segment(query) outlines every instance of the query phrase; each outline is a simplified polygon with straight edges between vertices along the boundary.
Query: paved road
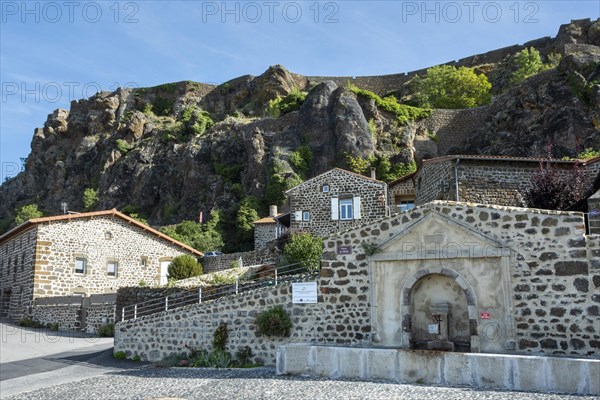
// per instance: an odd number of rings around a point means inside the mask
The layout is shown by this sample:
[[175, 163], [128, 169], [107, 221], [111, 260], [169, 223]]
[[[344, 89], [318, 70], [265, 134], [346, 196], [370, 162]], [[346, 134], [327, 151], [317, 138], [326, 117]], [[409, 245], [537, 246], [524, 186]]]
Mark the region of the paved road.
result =
[[483, 390], [460, 388], [433, 387], [421, 385], [408, 385], [385, 382], [364, 382], [347, 380], [318, 379], [299, 376], [276, 376], [272, 368], [228, 370], [173, 368], [168, 370], [151, 367], [145, 367], [132, 370], [114, 372], [92, 379], [50, 387], [50, 388], [17, 395], [5, 400], [131, 400], [182, 400], [205, 399], [213, 400], [222, 399], [264, 399], [307, 400], [361, 399], [384, 400], [391, 399], [414, 400], [558, 400], [580, 400], [595, 398], [532, 393]]
[[78, 333], [64, 332], [59, 333], [41, 329], [21, 328], [11, 324], [0, 323], [0, 398], [57, 384], [71, 382], [94, 377], [123, 368], [134, 368], [139, 366], [128, 363], [114, 360], [112, 356], [113, 338], [90, 338]]

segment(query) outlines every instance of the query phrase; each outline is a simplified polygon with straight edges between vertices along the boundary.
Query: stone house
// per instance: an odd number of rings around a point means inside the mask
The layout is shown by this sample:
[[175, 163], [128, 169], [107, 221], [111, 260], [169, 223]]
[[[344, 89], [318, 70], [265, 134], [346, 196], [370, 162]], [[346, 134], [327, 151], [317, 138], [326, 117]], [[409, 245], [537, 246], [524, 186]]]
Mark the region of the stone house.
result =
[[39, 218], [30, 220], [13, 229], [0, 237], [0, 308], [2, 316], [17, 320], [23, 318], [28, 312], [28, 308], [36, 298], [63, 296], [78, 294], [86, 296], [107, 293], [115, 293], [120, 286], [136, 286], [143, 282], [150, 285], [166, 283], [168, 265], [173, 258], [182, 254], [190, 254], [199, 258], [204, 254], [161, 233], [113, 209], [112, 210]]
[[[262, 248], [266, 242], [278, 238], [285, 228], [295, 231], [307, 231], [319, 236], [325, 237], [337, 231], [344, 230], [385, 217], [388, 213], [387, 184], [372, 177], [368, 177], [338, 168], [335, 168], [310, 179], [291, 189], [286, 192], [289, 217], [284, 214], [277, 216], [273, 214], [268, 217], [255, 222], [255, 248]], [[289, 225], [285, 226], [288, 220], [285, 218], [289, 218]]]
[[[436, 200], [446, 200], [520, 207], [524, 205], [522, 194], [533, 174], [539, 170], [542, 159], [536, 158], [468, 155], [451, 155], [423, 161], [417, 172], [389, 183], [389, 188], [392, 211], [398, 211], [403, 201], [410, 201], [412, 194], [415, 205], [421, 205]], [[581, 168], [585, 188], [592, 188], [600, 175], [600, 157], [594, 159], [574, 161], [555, 160], [551, 161], [559, 172], [566, 174], [571, 173], [576, 165]]]

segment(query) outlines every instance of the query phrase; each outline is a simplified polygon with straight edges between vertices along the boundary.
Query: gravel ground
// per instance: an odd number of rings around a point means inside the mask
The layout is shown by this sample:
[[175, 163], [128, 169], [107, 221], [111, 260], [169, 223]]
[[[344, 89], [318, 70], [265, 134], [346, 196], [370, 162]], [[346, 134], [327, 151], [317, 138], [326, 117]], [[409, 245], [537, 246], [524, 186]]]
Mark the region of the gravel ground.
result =
[[389, 382], [369, 382], [312, 378], [300, 376], [277, 376], [272, 368], [262, 368], [239, 370], [226, 370], [179, 368], [163, 369], [151, 367], [143, 367], [138, 369], [110, 373], [102, 376], [25, 393], [6, 398], [12, 400], [48, 400], [52, 399], [69, 400], [92, 400], [141, 399], [145, 400], [238, 399], [370, 399], [414, 399], [433, 400], [498, 399], [507, 400], [534, 399], [539, 400], [562, 399], [598, 399], [598, 397], [499, 391], [398, 384]]

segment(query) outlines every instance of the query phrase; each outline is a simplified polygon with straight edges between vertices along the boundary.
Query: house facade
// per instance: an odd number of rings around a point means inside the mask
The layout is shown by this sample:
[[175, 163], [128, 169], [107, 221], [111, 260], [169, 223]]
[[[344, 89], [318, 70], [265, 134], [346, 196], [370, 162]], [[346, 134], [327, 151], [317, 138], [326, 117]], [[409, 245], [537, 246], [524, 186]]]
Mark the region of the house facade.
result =
[[166, 283], [168, 266], [173, 258], [182, 254], [190, 254], [196, 257], [202, 257], [202, 253], [159, 232], [113, 209], [113, 210], [32, 219], [0, 236], [0, 308], [2, 316], [17, 320], [25, 316], [32, 301], [38, 298], [62, 296], [77, 294], [88, 296], [93, 294], [114, 293], [121, 286], [136, 286], [141, 283], [150, 285]]
[[385, 217], [388, 213], [387, 190], [387, 183], [338, 168], [334, 168], [303, 183], [287, 191], [287, 195], [290, 213], [290, 229], [297, 231], [308, 231], [322, 237]]
[[[463, 155], [452, 155], [431, 159], [423, 160], [419, 170], [413, 174], [390, 183], [391, 205], [392, 211], [399, 211], [402, 199], [410, 199], [411, 191], [416, 205], [421, 205], [436, 200], [445, 200], [519, 207], [525, 206], [522, 195], [531, 178], [540, 168], [540, 162], [548, 161], [536, 158]], [[571, 174], [575, 168], [581, 168], [584, 188], [592, 188], [600, 173], [600, 158], [593, 159], [574, 161], [555, 160], [549, 161], [559, 174]]]

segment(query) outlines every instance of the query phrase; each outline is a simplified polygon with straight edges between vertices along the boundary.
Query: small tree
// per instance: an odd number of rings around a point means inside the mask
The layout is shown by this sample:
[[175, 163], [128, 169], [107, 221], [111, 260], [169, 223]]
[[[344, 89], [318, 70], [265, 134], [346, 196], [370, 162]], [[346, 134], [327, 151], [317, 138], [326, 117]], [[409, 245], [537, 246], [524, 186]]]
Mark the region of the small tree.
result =
[[22, 207], [18, 209], [15, 218], [15, 225], [19, 225], [31, 219], [39, 218], [43, 216], [43, 213], [39, 210], [37, 204], [30, 204]]
[[582, 198], [583, 191], [583, 174], [577, 163], [571, 173], [561, 173], [555, 166], [548, 162], [545, 163], [541, 162], [539, 171], [534, 174], [531, 178], [529, 184], [523, 193], [523, 197], [528, 207], [555, 210], [567, 210]]
[[540, 53], [537, 49], [530, 47], [531, 48], [526, 48], [517, 53], [513, 57], [514, 64], [517, 68], [517, 70], [513, 72], [510, 82], [512, 84], [517, 84], [532, 76], [557, 66], [561, 59], [560, 54], [550, 54], [548, 57], [548, 63], [543, 62]]
[[254, 236], [254, 226], [253, 222], [260, 219], [256, 210], [259, 209], [258, 200], [254, 198], [246, 197], [240, 204], [236, 217], [236, 234], [238, 242], [238, 245], [253, 242]]
[[185, 254], [174, 258], [168, 268], [168, 279], [177, 279], [175, 280], [186, 279], [192, 277], [197, 276], [202, 274], [202, 266], [193, 256]]
[[303, 232], [299, 233], [292, 233], [289, 242], [284, 247], [284, 256], [287, 262], [291, 264], [299, 263], [304, 266], [309, 270], [316, 270], [319, 266], [319, 260], [323, 251], [323, 242], [322, 238], [314, 236], [309, 233]]
[[83, 203], [84, 207], [86, 210], [90, 210], [94, 208], [98, 202], [98, 191], [92, 188], [86, 188], [83, 193]]
[[424, 77], [414, 77], [412, 84], [415, 100], [420, 106], [425, 107], [456, 109], [476, 107], [487, 104], [491, 99], [490, 90], [492, 86], [484, 74], [477, 75], [472, 68], [462, 67], [458, 68], [446, 65], [442, 65], [428, 69]]

